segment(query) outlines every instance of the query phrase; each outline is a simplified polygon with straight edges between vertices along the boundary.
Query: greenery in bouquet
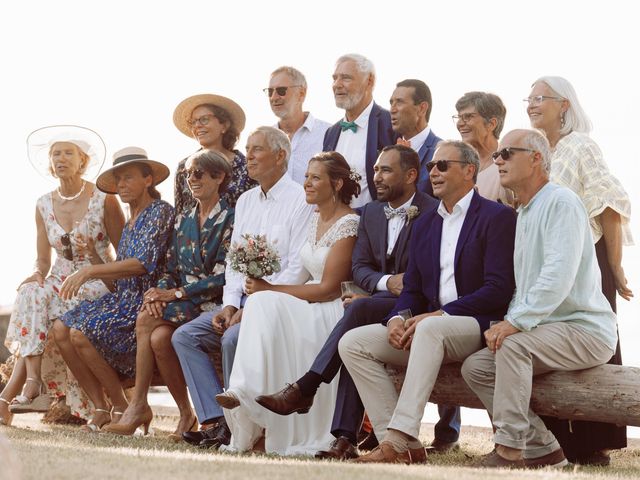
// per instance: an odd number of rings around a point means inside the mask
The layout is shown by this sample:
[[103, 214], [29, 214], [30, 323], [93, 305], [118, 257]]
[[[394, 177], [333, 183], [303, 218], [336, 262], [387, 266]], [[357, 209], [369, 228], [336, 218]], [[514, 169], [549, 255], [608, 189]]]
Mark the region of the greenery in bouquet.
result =
[[227, 260], [232, 269], [246, 276], [258, 279], [271, 275], [281, 270], [280, 259], [277, 250], [267, 240], [265, 235], [258, 235], [244, 234], [241, 241], [237, 243], [233, 243], [229, 251]]

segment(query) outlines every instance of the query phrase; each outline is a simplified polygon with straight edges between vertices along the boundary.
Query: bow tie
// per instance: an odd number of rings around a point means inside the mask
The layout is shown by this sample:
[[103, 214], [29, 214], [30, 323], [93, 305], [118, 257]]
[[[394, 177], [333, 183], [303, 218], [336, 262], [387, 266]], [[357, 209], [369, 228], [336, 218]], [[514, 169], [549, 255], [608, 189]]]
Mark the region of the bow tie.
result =
[[357, 124], [354, 122], [340, 121], [339, 125], [340, 125], [342, 133], [343, 132], [347, 130], [351, 130], [355, 133], [357, 132], [357, 128], [358, 128]]
[[388, 206], [384, 206], [384, 212], [387, 219], [388, 220], [396, 216], [400, 217], [402, 219], [406, 219], [407, 217], [407, 212], [405, 208], [403, 207], [396, 209], [393, 208]]

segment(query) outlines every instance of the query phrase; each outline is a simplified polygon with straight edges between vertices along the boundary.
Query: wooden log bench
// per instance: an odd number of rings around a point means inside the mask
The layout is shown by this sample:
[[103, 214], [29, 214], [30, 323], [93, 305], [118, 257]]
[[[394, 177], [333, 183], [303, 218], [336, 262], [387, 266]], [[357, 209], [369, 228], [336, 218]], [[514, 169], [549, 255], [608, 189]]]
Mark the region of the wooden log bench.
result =
[[[552, 372], [534, 377], [531, 406], [536, 413], [569, 420], [588, 420], [632, 426], [640, 426], [640, 368], [607, 364], [585, 370], [569, 372]], [[443, 365], [429, 401], [436, 404], [458, 405], [463, 407], [484, 409], [482, 403], [466, 384], [460, 373], [461, 363]], [[404, 377], [404, 369], [388, 365], [387, 369], [393, 377], [397, 389], [401, 388]]]

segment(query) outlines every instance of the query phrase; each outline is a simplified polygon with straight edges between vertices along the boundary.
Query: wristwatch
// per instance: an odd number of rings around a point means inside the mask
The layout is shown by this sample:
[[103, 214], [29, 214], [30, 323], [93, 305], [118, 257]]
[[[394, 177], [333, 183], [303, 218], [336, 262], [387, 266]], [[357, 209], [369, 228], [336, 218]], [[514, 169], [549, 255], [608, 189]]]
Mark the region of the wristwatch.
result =
[[174, 295], [176, 298], [177, 299], [182, 299], [184, 295], [181, 289], [179, 288], [175, 291]]

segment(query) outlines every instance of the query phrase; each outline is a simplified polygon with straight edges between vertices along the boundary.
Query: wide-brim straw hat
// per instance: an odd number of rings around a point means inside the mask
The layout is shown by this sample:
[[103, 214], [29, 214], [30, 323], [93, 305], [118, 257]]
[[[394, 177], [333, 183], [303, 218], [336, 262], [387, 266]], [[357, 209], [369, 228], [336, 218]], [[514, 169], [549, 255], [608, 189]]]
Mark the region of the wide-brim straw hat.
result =
[[88, 180], [92, 180], [96, 178], [104, 164], [106, 157], [106, 146], [101, 136], [95, 131], [85, 127], [74, 125], [53, 125], [39, 128], [29, 134], [26, 141], [28, 158], [30, 163], [39, 174], [48, 179], [54, 179], [51, 173], [49, 151], [54, 144], [61, 142], [72, 143], [77, 146], [90, 157], [82, 177]]
[[166, 179], [170, 173], [169, 168], [161, 162], [149, 159], [145, 150], [141, 148], [132, 146], [126, 147], [114, 153], [113, 158], [113, 166], [101, 174], [96, 181], [96, 185], [102, 192], [113, 194], [117, 193], [116, 182], [114, 174], [115, 170], [127, 165], [134, 164], [145, 164], [149, 166], [152, 172], [154, 186], [158, 185]]
[[194, 109], [200, 105], [211, 104], [222, 108], [228, 112], [235, 127], [239, 134], [244, 129], [246, 121], [245, 113], [237, 103], [226, 97], [213, 94], [199, 94], [187, 98], [178, 104], [174, 111], [173, 118], [174, 124], [182, 133], [191, 138], [193, 138], [192, 130], [188, 122], [191, 120], [191, 115]]

